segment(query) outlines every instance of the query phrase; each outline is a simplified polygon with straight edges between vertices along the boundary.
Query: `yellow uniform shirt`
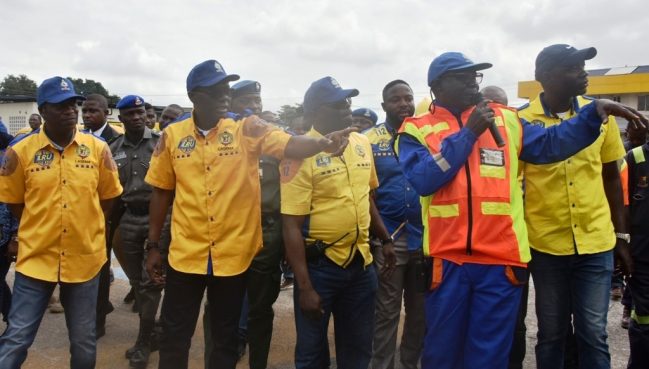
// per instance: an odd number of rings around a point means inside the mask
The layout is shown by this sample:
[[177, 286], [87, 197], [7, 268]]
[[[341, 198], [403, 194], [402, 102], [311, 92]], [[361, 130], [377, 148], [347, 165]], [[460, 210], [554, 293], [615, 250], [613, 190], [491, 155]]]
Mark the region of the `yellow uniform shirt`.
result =
[[[367, 266], [373, 261], [369, 246], [369, 228], [370, 224], [369, 201], [369, 191], [378, 187], [378, 181], [373, 161], [372, 149], [367, 136], [353, 132], [349, 137], [349, 143], [342, 157], [333, 157], [325, 152], [303, 160], [285, 160], [280, 164], [281, 182], [281, 213], [289, 215], [308, 215], [305, 226], [305, 237], [307, 242], [321, 240], [329, 244], [339, 241], [325, 251], [327, 256], [338, 265], [345, 267], [352, 261], [356, 252], [360, 251]], [[306, 135], [313, 137], [323, 137], [313, 127]]]
[[[555, 255], [590, 254], [611, 250], [615, 244], [615, 236], [608, 202], [604, 190], [602, 179], [602, 164], [612, 162], [624, 157], [625, 153], [621, 139], [618, 125], [613, 117], [609, 117], [608, 124], [602, 125], [600, 137], [591, 145], [568, 159], [554, 164], [538, 165], [524, 163], [523, 173], [525, 184], [525, 215], [531, 247], [538, 251]], [[561, 119], [553, 116], [542, 103], [540, 96], [519, 110], [519, 116], [534, 124], [539, 124], [547, 127], [561, 123]], [[574, 116], [577, 109], [593, 101], [580, 96], [575, 99], [571, 110], [564, 119]]]
[[94, 136], [77, 131], [72, 143], [61, 152], [53, 146], [43, 130], [38, 130], [17, 141], [7, 150], [0, 174], [0, 202], [12, 204], [25, 204], [18, 232], [19, 246], [16, 268], [18, 272], [36, 279], [54, 282], [78, 283], [87, 281], [95, 277], [106, 260], [105, 235], [105, 220], [99, 201], [116, 197], [122, 192], [116, 167], [107, 144]]
[[29, 126], [25, 127], [24, 127], [17, 131], [15, 135], [14, 136], [24, 135], [32, 132], [32, 128]]
[[229, 276], [241, 274], [248, 268], [253, 258], [262, 246], [260, 183], [258, 167], [259, 155], [265, 154], [281, 159], [291, 136], [254, 116], [238, 121], [223, 118], [205, 137], [197, 129], [192, 117], [166, 127], [155, 151], [145, 181], [155, 187], [168, 190], [175, 190], [171, 231], [172, 238], [168, 258], [170, 266], [181, 273], [206, 274], [208, 270], [208, 258], [211, 258], [213, 276]]

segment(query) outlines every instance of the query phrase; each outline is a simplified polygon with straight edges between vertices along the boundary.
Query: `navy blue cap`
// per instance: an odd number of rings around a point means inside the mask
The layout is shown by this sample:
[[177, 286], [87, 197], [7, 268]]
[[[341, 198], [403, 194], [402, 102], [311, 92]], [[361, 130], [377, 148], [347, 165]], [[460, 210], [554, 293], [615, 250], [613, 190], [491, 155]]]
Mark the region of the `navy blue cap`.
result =
[[224, 81], [228, 82], [237, 80], [240, 78], [237, 74], [228, 75], [220, 63], [215, 60], [207, 60], [195, 66], [190, 72], [187, 78], [186, 85], [188, 93], [198, 87], [208, 87]]
[[475, 63], [459, 52], [446, 52], [433, 59], [428, 70], [428, 85], [431, 86], [433, 82], [440, 78], [444, 73], [451, 71], [457, 71], [470, 70], [475, 71], [487, 69], [492, 67], [492, 63]]
[[372, 124], [376, 124], [378, 120], [378, 116], [373, 110], [366, 108], [360, 108], [353, 111], [352, 112], [352, 116], [361, 116], [369, 119], [374, 123]]
[[250, 80], [244, 80], [238, 82], [231, 87], [231, 96], [233, 99], [240, 96], [251, 94], [259, 95], [261, 90], [261, 86], [259, 82]]
[[37, 90], [37, 104], [39, 107], [45, 103], [50, 103], [57, 104], [69, 99], [75, 98], [81, 100], [86, 100], [83, 96], [77, 94], [72, 83], [69, 79], [57, 76], [43, 81]]
[[119, 100], [120, 101], [116, 104], [116, 108], [121, 110], [124, 109], [143, 107], [144, 107], [145, 103], [144, 99], [142, 97], [135, 95], [128, 95]]
[[332, 103], [356, 96], [360, 93], [357, 89], [342, 89], [339, 83], [334, 78], [327, 76], [312, 83], [308, 90], [306, 91], [303, 104], [304, 112], [309, 113], [316, 111], [318, 107], [324, 104]]
[[579, 50], [572, 46], [565, 44], [554, 44], [543, 49], [537, 56], [535, 64], [537, 70], [548, 70], [558, 66], [563, 66], [585, 61], [594, 58], [597, 54], [597, 50], [593, 47], [591, 47]]

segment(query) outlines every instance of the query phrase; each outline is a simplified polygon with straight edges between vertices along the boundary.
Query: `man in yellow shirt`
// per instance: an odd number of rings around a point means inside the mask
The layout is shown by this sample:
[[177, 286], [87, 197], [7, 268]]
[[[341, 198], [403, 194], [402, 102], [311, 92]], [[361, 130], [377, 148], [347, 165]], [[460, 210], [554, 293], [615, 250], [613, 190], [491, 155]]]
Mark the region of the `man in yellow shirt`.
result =
[[[367, 136], [353, 132], [349, 137], [349, 144], [340, 158], [323, 153], [304, 160], [286, 160], [280, 164], [283, 229], [286, 253], [295, 275], [294, 304], [297, 338], [295, 353], [295, 368], [329, 368], [329, 356], [327, 332], [330, 315], [334, 316], [336, 336], [336, 358], [339, 368], [367, 368], [371, 360], [374, 328], [375, 295], [379, 285], [369, 244], [370, 227], [375, 236], [380, 239], [384, 250], [386, 270], [393, 271], [396, 259], [392, 240], [369, 193], [379, 185], [375, 169], [371, 145]], [[304, 98], [305, 121], [313, 125], [306, 136], [317, 138], [352, 124], [351, 98], [359, 93], [357, 89], [342, 89], [336, 80], [330, 77], [325, 77], [312, 83]]]
[[[543, 165], [525, 164], [523, 170], [525, 185], [525, 215], [533, 257], [529, 265], [536, 291], [536, 310], [538, 321], [538, 342], [536, 346], [536, 360], [538, 369], [558, 368], [563, 366], [566, 335], [571, 329], [569, 320], [573, 317], [577, 346], [579, 367], [595, 369], [610, 368], [610, 357], [608, 349], [606, 329], [614, 250], [628, 273], [631, 268], [630, 256], [628, 247], [629, 237], [624, 220], [624, 208], [620, 177], [617, 163], [625, 154], [617, 124], [612, 116], [608, 124], [602, 125], [600, 136], [593, 144], [564, 161]], [[552, 45], [542, 50], [537, 57], [535, 77], [542, 85], [544, 91], [528, 105], [519, 108], [519, 116], [534, 124], [550, 127], [578, 114], [581, 109], [593, 101], [583, 96], [588, 84], [585, 61], [593, 58], [597, 52], [595, 48], [577, 49], [568, 45]]]
[[160, 233], [168, 208], [173, 200], [171, 243], [169, 247], [168, 265], [161, 317], [164, 334], [160, 343], [160, 368], [187, 368], [188, 354], [203, 295], [206, 287], [210, 311], [214, 349], [209, 360], [211, 368], [235, 368], [237, 360], [237, 329], [245, 288], [246, 272], [253, 258], [262, 246], [260, 187], [258, 164], [260, 155], [300, 158], [311, 156], [323, 150], [342, 151], [350, 130], [333, 133], [329, 137], [313, 138], [301, 136], [291, 136], [254, 116], [242, 119], [229, 112], [230, 98], [229, 82], [239, 79], [239, 75], [228, 75], [216, 60], [208, 60], [195, 66], [187, 76], [187, 91], [194, 108], [191, 117], [166, 127], [155, 151], [145, 181], [154, 187], [150, 205], [150, 225], [148, 242], [147, 270], [154, 280], [162, 281], [161, 258], [158, 248]]
[[111, 207], [112, 202], [122, 191], [115, 164], [107, 144], [94, 136], [77, 131], [76, 124], [78, 117], [77, 101], [84, 99], [76, 93], [70, 80], [57, 76], [44, 81], [38, 88], [37, 99], [39, 110], [45, 121], [43, 128], [13, 143], [6, 153], [0, 173], [0, 202], [8, 203], [12, 212], [21, 223], [10, 245], [17, 254], [16, 274], [8, 328], [0, 340], [0, 362], [3, 368], [19, 368], [26, 358], [27, 351], [34, 339], [53, 289], [59, 283], [70, 339], [70, 368], [94, 368], [96, 356], [95, 322], [99, 271], [106, 260], [105, 237], [105, 214]]

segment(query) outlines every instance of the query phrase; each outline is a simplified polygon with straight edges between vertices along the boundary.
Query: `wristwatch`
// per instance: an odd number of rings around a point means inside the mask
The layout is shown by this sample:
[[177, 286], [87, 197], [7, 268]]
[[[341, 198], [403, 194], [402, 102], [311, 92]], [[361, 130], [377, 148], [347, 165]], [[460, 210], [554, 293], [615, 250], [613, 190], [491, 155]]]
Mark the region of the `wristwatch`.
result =
[[381, 246], [384, 246], [389, 243], [394, 243], [394, 240], [392, 236], [388, 237], [390, 238], [383, 239], [379, 242], [381, 242]]
[[626, 241], [628, 245], [629, 244], [631, 240], [631, 237], [629, 233], [617, 233], [616, 231], [615, 235], [617, 239], [620, 239]]

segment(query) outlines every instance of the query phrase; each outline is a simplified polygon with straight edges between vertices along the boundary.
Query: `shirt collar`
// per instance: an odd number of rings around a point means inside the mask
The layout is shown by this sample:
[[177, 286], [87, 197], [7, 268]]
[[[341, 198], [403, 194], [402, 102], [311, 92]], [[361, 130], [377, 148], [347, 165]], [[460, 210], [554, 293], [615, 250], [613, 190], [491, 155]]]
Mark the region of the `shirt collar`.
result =
[[[530, 102], [530, 107], [531, 111], [535, 114], [544, 115], [551, 118], [557, 118], [557, 116], [550, 111], [549, 107], [545, 104], [544, 99], [544, 94], [542, 91], [534, 101]], [[574, 114], [578, 113], [580, 109], [580, 106], [578, 97], [573, 97], [571, 103], [572, 106], [571, 109]]]
[[[57, 147], [55, 145], [46, 134], [44, 129], [40, 129], [37, 135], [38, 135], [38, 145], [39, 149], [46, 148], [44, 147], [50, 146], [56, 150], [59, 151], [61, 150]], [[68, 146], [70, 146], [75, 143], [79, 144], [78, 140], [81, 133], [75, 128], [75, 132], [74, 136], [72, 140]]]
[[91, 131], [92, 135], [94, 135], [96, 137], [101, 137], [101, 136], [103, 132], [106, 128], [108, 124], [106, 121], [103, 126], [97, 130], [95, 131]]
[[123, 144], [126, 146], [130, 146], [134, 147], [138, 145], [141, 142], [152, 138], [152, 130], [145, 126], [143, 135], [141, 140], [137, 143], [133, 143], [129, 141], [125, 133], [124, 136], [124, 140]]

